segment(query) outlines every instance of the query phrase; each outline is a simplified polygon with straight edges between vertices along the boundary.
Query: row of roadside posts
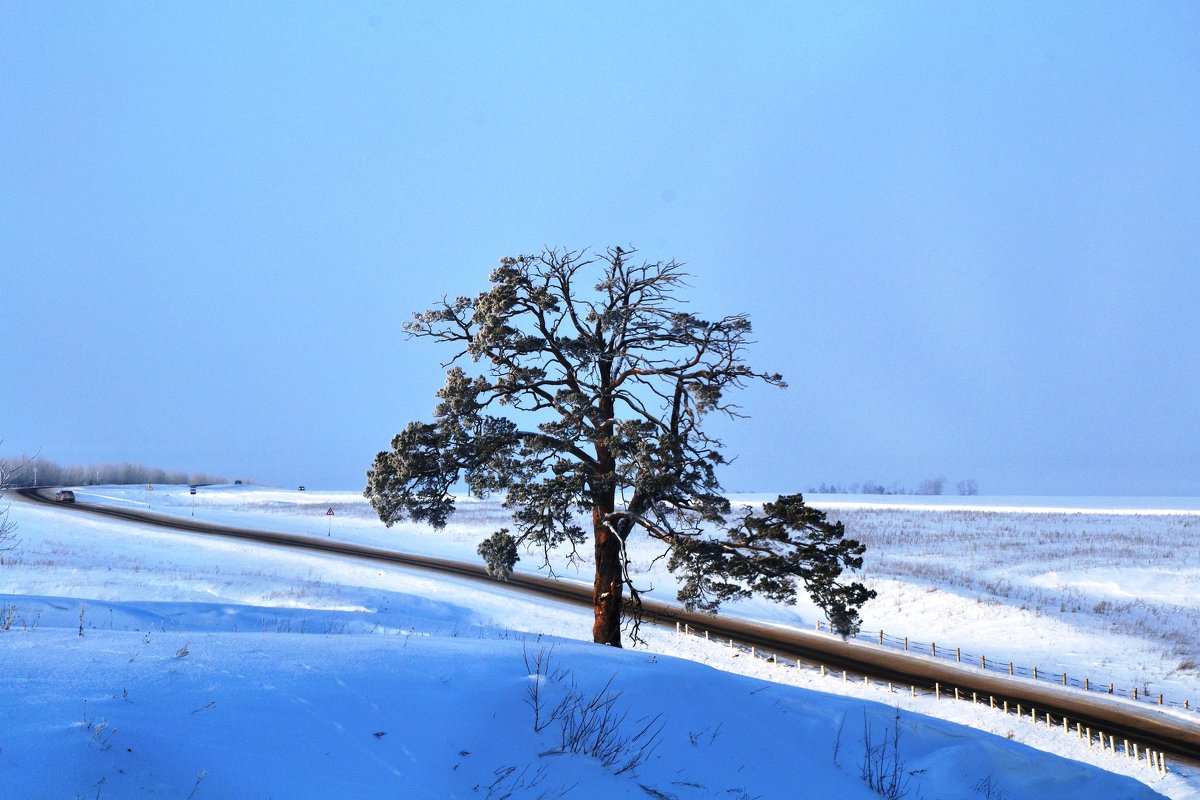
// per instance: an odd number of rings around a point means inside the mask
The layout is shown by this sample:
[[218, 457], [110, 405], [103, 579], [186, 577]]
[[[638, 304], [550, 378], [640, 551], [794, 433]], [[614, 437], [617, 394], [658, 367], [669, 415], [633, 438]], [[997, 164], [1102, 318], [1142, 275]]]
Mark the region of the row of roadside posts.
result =
[[[197, 493], [197, 486], [190, 486], [189, 490], [191, 497], [191, 516], [195, 517], [195, 496]], [[152, 508], [151, 496], [154, 490], [152, 484], [147, 484], [146, 488], [147, 496], [147, 506], [148, 510]]]
[[[1169, 772], [1165, 754], [1126, 739], [1118, 740], [1115, 735], [1096, 730], [1075, 721], [1073, 730], [1066, 715], [1058, 717], [1056, 722], [1053, 714], [1044, 710], [1044, 726], [1048, 730], [1061, 729], [1062, 733], [1086, 742], [1089, 749], [1093, 748], [1098, 738], [1101, 751], [1114, 757], [1121, 755], [1135, 763], [1143, 763], [1157, 776], [1164, 776]], [[813, 668], [801, 661], [758, 650], [755, 645], [746, 645], [730, 637], [728, 644], [731, 651], [747, 652], [752, 659], [763, 659], [771, 663], [800, 670]], [[970, 691], [969, 702], [973, 705], [985, 705], [994, 711], [1002, 711], [1006, 716], [1012, 713], [1009, 701], [988, 694], [986, 703], [976, 691]], [[943, 686], [940, 682], [935, 682], [932, 695], [936, 701], [952, 697], [956, 701], [968, 701], [968, 694], [959, 688]], [[1016, 704], [1015, 712], [1018, 719], [1028, 719], [1035, 727], [1043, 724], [1036, 708]], [[703, 634], [705, 641], [711, 640], [709, 631], [692, 628], [689, 624], [676, 621], [676, 633], [688, 636]], [[822, 678], [836, 675], [839, 670], [828, 670], [823, 663], [817, 667]], [[863, 686], [880, 688], [884, 685], [863, 675]], [[851, 680], [848, 671], [843, 668], [840, 672], [842, 682], [847, 683]], [[890, 680], [886, 685], [887, 694], [895, 694], [897, 687]], [[918, 697], [918, 687], [910, 685], [911, 697]], [[929, 695], [928, 691], [922, 688], [921, 694]]]
[[[195, 517], [195, 497], [197, 494], [197, 486], [190, 486], [189, 491], [191, 498], [191, 516]], [[332, 520], [335, 515], [334, 509], [330, 506], [325, 513], [328, 519], [327, 536], [331, 536]], [[147, 496], [147, 509], [151, 508], [151, 494], [154, 490], [152, 484], [147, 484], [146, 488]]]

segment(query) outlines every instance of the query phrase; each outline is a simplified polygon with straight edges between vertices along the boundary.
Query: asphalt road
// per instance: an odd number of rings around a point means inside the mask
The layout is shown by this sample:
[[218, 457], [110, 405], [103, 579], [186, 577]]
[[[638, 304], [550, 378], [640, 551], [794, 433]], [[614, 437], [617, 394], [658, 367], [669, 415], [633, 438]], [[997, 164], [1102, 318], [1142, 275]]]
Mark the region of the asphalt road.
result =
[[[993, 697], [998, 707], [1006, 701], [1014, 713], [1019, 703], [1027, 716], [1033, 707], [1043, 725], [1049, 712], [1053, 726], [1061, 728], [1065, 716], [1073, 736], [1076, 724], [1164, 753], [1168, 758], [1200, 766], [1200, 713], [1195, 723], [1155, 708], [1026, 679], [989, 674], [979, 669], [893, 651], [816, 632], [777, 628], [726, 617], [694, 613], [663, 603], [645, 600], [644, 615], [646, 622], [670, 626], [686, 624], [693, 632], [721, 640], [729, 640], [746, 649], [754, 647], [760, 655], [774, 654], [780, 659], [820, 665], [839, 673], [844, 669], [852, 679], [894, 683], [898, 690], [932, 692], [937, 688], [952, 703], [956, 687], [963, 698], [977, 697], [986, 704]], [[231, 527], [139, 511], [83, 504], [58, 504], [36, 489], [20, 489], [15, 493], [26, 501], [44, 503], [67, 512], [86, 513], [182, 531], [241, 539], [265, 544], [303, 549], [445, 573], [496, 584], [483, 566], [312, 537]], [[500, 585], [588, 607], [592, 605], [592, 587], [519, 573]]]

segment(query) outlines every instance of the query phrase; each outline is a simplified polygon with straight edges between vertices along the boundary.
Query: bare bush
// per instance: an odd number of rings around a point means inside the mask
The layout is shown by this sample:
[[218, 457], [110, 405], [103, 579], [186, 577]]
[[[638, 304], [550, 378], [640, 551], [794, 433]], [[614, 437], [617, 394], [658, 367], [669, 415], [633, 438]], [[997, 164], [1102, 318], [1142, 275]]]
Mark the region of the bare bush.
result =
[[900, 731], [898, 710], [893, 726], [884, 728], [883, 735], [877, 738], [864, 708], [862, 745], [863, 755], [860, 771], [860, 776], [870, 789], [886, 800], [901, 800], [909, 795], [911, 781], [915, 773], [907, 771], [899, 752]]
[[989, 775], [977, 782], [973, 788], [977, 795], [984, 800], [1006, 800], [1005, 795], [993, 783], [992, 775]]
[[[4, 500], [5, 491], [11, 486], [15, 473], [20, 473], [24, 468], [24, 462], [11, 462], [0, 459], [0, 553], [11, 551], [19, 544], [19, 540], [15, 537], [16, 524], [8, 516], [9, 506]], [[0, 556], [0, 564], [3, 564], [3, 556]]]
[[[612, 689], [612, 676], [599, 691], [589, 695], [578, 686], [573, 673], [554, 661], [552, 649], [541, 649], [534, 656], [525, 651], [525, 663], [532, 680], [526, 701], [533, 711], [535, 733], [556, 725], [560, 734], [560, 746], [541, 755], [580, 754], [596, 758], [603, 766], [621, 774], [637, 768], [657, 751], [664, 725], [660, 714], [637, 720], [638, 727], [631, 732], [627, 723], [629, 712], [618, 707], [622, 693]], [[561, 694], [557, 703], [551, 703], [546, 695], [549, 683]]]

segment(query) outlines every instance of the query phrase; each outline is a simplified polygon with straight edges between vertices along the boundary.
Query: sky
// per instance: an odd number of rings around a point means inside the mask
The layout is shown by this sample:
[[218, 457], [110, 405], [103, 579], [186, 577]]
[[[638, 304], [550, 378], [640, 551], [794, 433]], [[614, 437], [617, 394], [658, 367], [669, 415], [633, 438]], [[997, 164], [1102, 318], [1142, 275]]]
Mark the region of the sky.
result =
[[720, 475], [730, 491], [800, 491], [825, 482], [914, 486], [925, 478], [976, 479], [983, 494], [1200, 495], [1200, 276], [1200, 7], [1190, 3], [914, 4], [523, 3], [0, 4], [0, 295], [3, 311], [0, 453], [37, 452], [61, 463], [128, 461], [283, 485], [359, 488], [374, 456], [409, 420], [430, 419], [447, 352], [405, 338], [402, 323], [443, 296], [480, 293], [499, 258], [549, 247], [635, 249], [648, 260], [680, 260], [690, 274], [689, 308], [704, 317], [746, 312], [756, 327], [750, 365], [785, 374], [789, 389], [748, 389], [740, 400], [748, 418], [715, 425], [736, 461]]

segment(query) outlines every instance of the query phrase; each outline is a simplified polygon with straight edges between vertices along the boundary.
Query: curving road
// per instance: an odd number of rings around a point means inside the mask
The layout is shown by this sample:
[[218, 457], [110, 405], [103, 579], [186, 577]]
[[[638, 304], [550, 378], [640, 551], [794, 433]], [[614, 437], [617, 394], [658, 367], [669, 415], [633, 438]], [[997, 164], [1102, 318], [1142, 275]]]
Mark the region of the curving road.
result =
[[[1035, 709], [1042, 725], [1048, 713], [1054, 726], [1061, 728], [1065, 717], [1073, 733], [1076, 724], [1162, 752], [1173, 759], [1200, 765], [1200, 724], [1155, 710], [1135, 707], [1131, 703], [1035, 683], [1027, 679], [991, 675], [978, 670], [840, 639], [827, 634], [779, 628], [729, 618], [689, 612], [667, 604], [649, 600], [644, 603], [645, 621], [665, 625], [687, 625], [691, 630], [788, 659], [846, 672], [860, 680], [864, 677], [930, 693], [936, 690], [952, 698], [956, 688], [964, 699], [976, 694], [982, 703], [994, 698], [998, 707], [1007, 701], [1011, 708]], [[265, 544], [310, 550], [434, 571], [496, 583], [480, 565], [298, 535], [238, 528], [138, 511], [85, 504], [59, 504], [35, 489], [18, 489], [15, 494], [27, 501], [47, 504], [65, 511], [91, 514], [182, 531], [242, 539]], [[592, 607], [592, 587], [524, 574], [514, 574], [505, 586], [576, 604]]]

